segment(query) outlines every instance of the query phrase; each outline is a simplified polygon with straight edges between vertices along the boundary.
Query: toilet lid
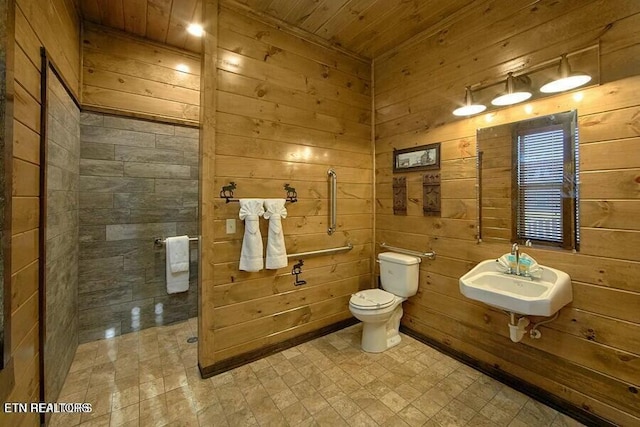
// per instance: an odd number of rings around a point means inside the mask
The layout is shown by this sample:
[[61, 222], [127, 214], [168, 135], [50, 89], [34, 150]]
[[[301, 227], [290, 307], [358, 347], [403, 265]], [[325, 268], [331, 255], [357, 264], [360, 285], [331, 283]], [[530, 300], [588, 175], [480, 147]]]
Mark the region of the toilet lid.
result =
[[390, 306], [395, 301], [395, 295], [380, 289], [367, 289], [353, 294], [350, 300], [350, 304], [359, 308], [368, 309], [378, 309]]

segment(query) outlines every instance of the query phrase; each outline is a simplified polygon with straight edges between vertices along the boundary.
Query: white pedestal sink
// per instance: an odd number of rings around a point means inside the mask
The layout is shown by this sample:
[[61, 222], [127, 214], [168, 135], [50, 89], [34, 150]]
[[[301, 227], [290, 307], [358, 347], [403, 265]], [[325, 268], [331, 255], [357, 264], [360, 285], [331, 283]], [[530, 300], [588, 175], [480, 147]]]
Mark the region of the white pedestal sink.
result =
[[498, 262], [492, 259], [483, 261], [459, 279], [460, 292], [467, 297], [516, 314], [538, 316], [553, 316], [561, 308], [572, 301], [572, 291], [571, 280], [567, 273], [541, 265], [542, 273], [540, 278], [525, 277], [501, 272]]

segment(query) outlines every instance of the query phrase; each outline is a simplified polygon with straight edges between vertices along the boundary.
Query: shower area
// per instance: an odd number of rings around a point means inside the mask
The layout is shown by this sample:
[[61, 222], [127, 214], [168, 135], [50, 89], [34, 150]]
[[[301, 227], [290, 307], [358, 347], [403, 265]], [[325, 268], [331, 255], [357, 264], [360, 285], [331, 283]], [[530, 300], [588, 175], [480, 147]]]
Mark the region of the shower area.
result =
[[43, 260], [41, 301], [44, 357], [44, 398], [49, 401], [56, 400], [78, 344], [109, 338], [155, 326], [170, 324], [197, 316], [197, 298], [198, 248], [196, 242], [189, 242], [189, 289], [185, 292], [168, 294], [166, 282], [166, 250], [156, 240], [179, 235], [197, 236], [198, 230], [198, 168], [199, 132], [197, 128], [81, 110], [43, 52], [44, 61], [42, 132], [42, 167], [41, 186], [46, 197], [41, 210], [41, 251]]
[[178, 235], [196, 236], [198, 227], [198, 129], [181, 126], [83, 111], [80, 116], [79, 228], [78, 299], [80, 343], [114, 336], [154, 326], [167, 324], [197, 316], [197, 242], [190, 244], [190, 286], [187, 292], [168, 294], [165, 281], [166, 253], [164, 245], [156, 244], [155, 240]]

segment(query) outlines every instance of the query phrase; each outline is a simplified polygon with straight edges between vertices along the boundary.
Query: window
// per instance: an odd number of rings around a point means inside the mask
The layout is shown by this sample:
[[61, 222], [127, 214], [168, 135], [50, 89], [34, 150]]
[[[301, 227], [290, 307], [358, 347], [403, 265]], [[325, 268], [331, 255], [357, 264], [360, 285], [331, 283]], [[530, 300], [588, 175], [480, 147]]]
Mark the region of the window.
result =
[[578, 153], [576, 117], [575, 112], [567, 112], [520, 123], [515, 130], [514, 158], [518, 160], [514, 173], [514, 179], [517, 202], [514, 207], [516, 239], [520, 241], [528, 240], [570, 249], [578, 249], [578, 202], [577, 163]]

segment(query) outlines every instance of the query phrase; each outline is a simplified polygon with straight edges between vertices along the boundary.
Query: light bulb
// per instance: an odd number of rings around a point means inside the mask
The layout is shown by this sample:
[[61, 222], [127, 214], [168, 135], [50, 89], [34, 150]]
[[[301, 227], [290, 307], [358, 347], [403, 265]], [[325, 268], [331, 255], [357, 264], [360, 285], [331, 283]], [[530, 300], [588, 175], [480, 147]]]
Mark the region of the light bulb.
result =
[[201, 37], [204, 33], [204, 29], [203, 28], [200, 24], [192, 23], [187, 27], [187, 31], [192, 35], [197, 37]]

